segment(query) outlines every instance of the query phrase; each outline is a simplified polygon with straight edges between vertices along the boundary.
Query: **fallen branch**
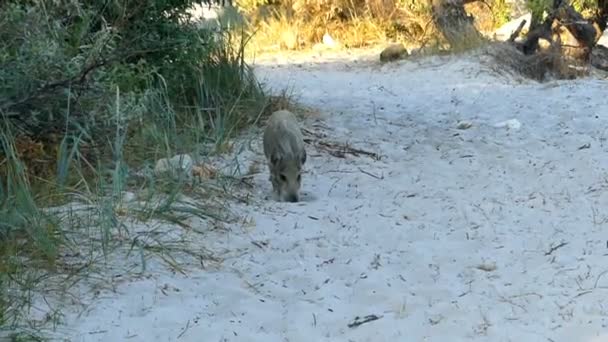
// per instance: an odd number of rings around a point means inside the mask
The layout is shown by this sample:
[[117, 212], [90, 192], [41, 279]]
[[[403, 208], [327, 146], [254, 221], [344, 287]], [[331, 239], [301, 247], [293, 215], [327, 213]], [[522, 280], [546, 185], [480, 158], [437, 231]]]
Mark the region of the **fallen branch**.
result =
[[363, 324], [371, 322], [379, 319], [383, 317], [384, 316], [379, 316], [372, 314], [373, 315], [368, 315], [362, 318], [358, 316], [355, 317], [354, 321], [348, 324], [349, 329], [350, 328], [355, 328]]
[[371, 173], [360, 168], [359, 167], [359, 171], [373, 178], [381, 180], [384, 179], [384, 176], [378, 176]]
[[328, 136], [327, 135], [323, 133], [315, 131], [310, 130], [303, 127], [302, 132], [306, 135], [312, 136], [318, 139], [324, 138]]
[[176, 337], [179, 339], [187, 332], [190, 326], [190, 320], [188, 320], [186, 326], [182, 329], [181, 333]]
[[560, 248], [561, 248], [567, 245], [569, 243], [565, 242], [561, 242], [561, 243], [555, 246], [552, 246], [549, 251], [545, 252], [545, 256], [549, 256], [550, 255], [554, 252]]
[[324, 141], [318, 141], [316, 145], [320, 146], [332, 155], [340, 158], [344, 158], [346, 154], [350, 154], [355, 156], [364, 155], [368, 156], [375, 160], [380, 160], [380, 156], [376, 153], [367, 151], [336, 143], [332, 143]]

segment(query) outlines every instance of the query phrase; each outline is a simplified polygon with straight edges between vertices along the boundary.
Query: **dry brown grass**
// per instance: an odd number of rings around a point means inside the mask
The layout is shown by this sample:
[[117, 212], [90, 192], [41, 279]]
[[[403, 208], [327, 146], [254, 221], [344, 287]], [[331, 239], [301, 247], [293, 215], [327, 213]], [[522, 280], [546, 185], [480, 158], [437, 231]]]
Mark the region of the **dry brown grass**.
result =
[[[410, 48], [425, 46], [436, 46], [443, 43], [443, 39], [434, 26], [432, 21], [430, 0], [301, 0], [279, 1], [272, 5], [260, 5], [260, 0], [242, 0], [240, 5], [245, 11], [249, 19], [251, 31], [255, 33], [249, 46], [249, 53], [262, 53], [314, 49], [344, 49], [361, 48], [386, 44], [390, 42], [399, 42]], [[491, 31], [508, 20], [509, 7], [504, 0], [489, 0], [482, 3], [467, 5], [466, 10], [476, 18], [475, 25], [482, 32]], [[323, 38], [326, 33], [338, 44], [334, 46], [323, 45]]]
[[359, 48], [383, 44], [389, 41], [403, 42], [407, 46], [421, 46], [436, 38], [436, 33], [431, 22], [430, 12], [427, 3], [418, 3], [411, 0], [409, 5], [397, 5], [397, 1], [389, 0], [346, 1], [338, 0], [310, 1], [303, 4], [264, 6], [249, 11], [251, 30], [255, 33], [249, 46], [253, 52], [274, 52], [284, 50], [303, 50], [322, 45], [324, 35], [328, 34], [337, 44], [333, 47], [325, 45], [325, 48]]

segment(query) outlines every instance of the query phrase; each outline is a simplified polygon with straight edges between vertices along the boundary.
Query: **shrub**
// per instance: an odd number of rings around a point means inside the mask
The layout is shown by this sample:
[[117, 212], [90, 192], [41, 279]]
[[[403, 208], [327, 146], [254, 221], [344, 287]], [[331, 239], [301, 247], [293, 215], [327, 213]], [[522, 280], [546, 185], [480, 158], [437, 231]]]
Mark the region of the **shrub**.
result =
[[[120, 193], [134, 182], [132, 169], [172, 153], [192, 150], [203, 144], [217, 146], [257, 118], [266, 105], [266, 98], [243, 57], [245, 37], [225, 30], [218, 34], [191, 23], [188, 10], [197, 1], [185, 0], [115, 1], [80, 0], [26, 1], [11, 0], [0, 3], [0, 217], [0, 327], [18, 325], [22, 313], [17, 289], [31, 289], [30, 272], [53, 271], [70, 249], [107, 250], [113, 236], [121, 232]], [[58, 206], [75, 200], [85, 202], [92, 212], [87, 221], [61, 210], [50, 210], [48, 206]], [[97, 227], [97, 232], [83, 234], [82, 227]], [[162, 208], [171, 209], [171, 203], [166, 202]], [[136, 185], [154, 188], [152, 183]]]

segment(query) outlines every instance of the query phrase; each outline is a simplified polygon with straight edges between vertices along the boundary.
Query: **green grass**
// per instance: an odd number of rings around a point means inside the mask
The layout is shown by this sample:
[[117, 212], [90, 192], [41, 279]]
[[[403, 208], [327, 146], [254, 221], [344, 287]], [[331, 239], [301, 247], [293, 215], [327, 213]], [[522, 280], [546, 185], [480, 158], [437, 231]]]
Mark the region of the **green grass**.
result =
[[[188, 31], [185, 37], [192, 44], [205, 42], [204, 50], [191, 51], [168, 64], [162, 62], [155, 67], [117, 64], [94, 73], [88, 86], [76, 89], [68, 84], [62, 92], [55, 92], [50, 103], [31, 102], [36, 109], [61, 114], [59, 137], [44, 142], [43, 163], [19, 143], [27, 130], [13, 117], [3, 117], [0, 128], [0, 173], [3, 177], [0, 183], [0, 334], [9, 333], [15, 341], [42, 339], [44, 329], [61, 322], [60, 309], [51, 304], [48, 315], [42, 320], [32, 321], [28, 311], [41, 295], [63, 296], [82, 279], [106, 282], [116, 256], [140, 259], [137, 268], [124, 270], [137, 274], [145, 271], [150, 258], [158, 258], [177, 270], [182, 270], [181, 262], [187, 258], [197, 260], [211, 257], [196, 248], [189, 248], [189, 240], [178, 231], [204, 232], [204, 228], [188, 226], [187, 221], [193, 217], [209, 222], [229, 222], [232, 218], [224, 205], [233, 181], [229, 176], [221, 177], [219, 182], [205, 181], [194, 186], [189, 179], [172, 179], [155, 176], [152, 170], [157, 159], [187, 152], [194, 156], [211, 156], [225, 150], [226, 142], [233, 138], [244, 128], [256, 124], [273, 105], [244, 61], [244, 53], [249, 37], [238, 31], [224, 31], [219, 41], [212, 41], [205, 32]], [[19, 50], [9, 50], [17, 57], [5, 63], [16, 63], [39, 50], [36, 44], [45, 42], [34, 40]], [[20, 85], [21, 69], [16, 68], [6, 83]], [[13, 45], [0, 43], [0, 53], [19, 46], [18, 40], [13, 40]], [[48, 58], [59, 65], [69, 59], [57, 53]], [[44, 69], [39, 69], [40, 74], [28, 82], [44, 82]], [[125, 201], [125, 192], [135, 193], [137, 200]], [[50, 34], [46, 37], [61, 36], [36, 25], [37, 30]], [[168, 235], [166, 222], [179, 233]], [[27, 89], [10, 88], [16, 94], [23, 94]], [[0, 97], [0, 106], [12, 103]], [[34, 172], [39, 165], [46, 172]], [[98, 45], [97, 50], [111, 48]], [[87, 109], [90, 117], [81, 115]]]

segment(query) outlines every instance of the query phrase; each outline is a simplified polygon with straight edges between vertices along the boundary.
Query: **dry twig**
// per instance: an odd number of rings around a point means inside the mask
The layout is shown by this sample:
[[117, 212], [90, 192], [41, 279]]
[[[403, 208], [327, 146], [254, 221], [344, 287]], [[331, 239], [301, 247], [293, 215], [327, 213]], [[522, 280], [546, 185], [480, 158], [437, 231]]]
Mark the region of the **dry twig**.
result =
[[355, 328], [363, 324], [371, 322], [379, 319], [383, 317], [384, 316], [380, 316], [373, 314], [372, 315], [368, 315], [364, 317], [362, 317], [356, 316], [353, 322], [349, 323], [348, 326], [350, 328]]

